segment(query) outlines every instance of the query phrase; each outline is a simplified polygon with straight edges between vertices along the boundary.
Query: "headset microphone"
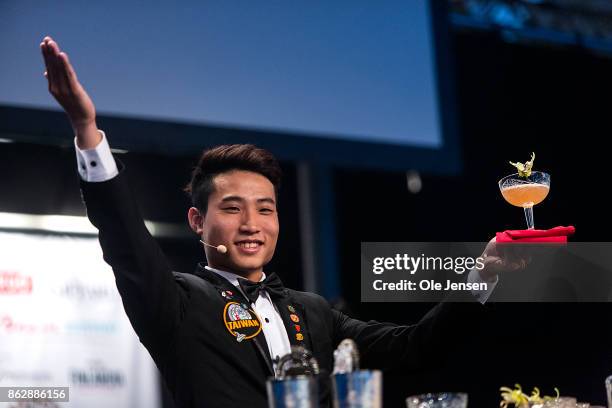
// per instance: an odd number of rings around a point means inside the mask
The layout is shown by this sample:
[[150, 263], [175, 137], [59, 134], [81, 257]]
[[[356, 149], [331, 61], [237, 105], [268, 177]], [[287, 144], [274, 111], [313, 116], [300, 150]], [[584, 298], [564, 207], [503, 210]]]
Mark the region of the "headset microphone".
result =
[[224, 254], [227, 252], [227, 247], [223, 245], [214, 246], [207, 243], [202, 240], [200, 240], [201, 243], [206, 246], [216, 249], [219, 253]]

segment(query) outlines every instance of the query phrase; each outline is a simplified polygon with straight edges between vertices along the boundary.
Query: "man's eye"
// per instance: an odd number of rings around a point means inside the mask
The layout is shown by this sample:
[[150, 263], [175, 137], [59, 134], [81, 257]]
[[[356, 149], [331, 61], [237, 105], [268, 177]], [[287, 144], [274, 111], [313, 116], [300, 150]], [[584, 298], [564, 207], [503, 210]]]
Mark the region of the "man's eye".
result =
[[264, 208], [260, 209], [260, 212], [265, 214], [269, 214], [274, 212], [274, 210], [269, 208]]
[[237, 207], [225, 207], [224, 210], [230, 212], [237, 212], [241, 210]]

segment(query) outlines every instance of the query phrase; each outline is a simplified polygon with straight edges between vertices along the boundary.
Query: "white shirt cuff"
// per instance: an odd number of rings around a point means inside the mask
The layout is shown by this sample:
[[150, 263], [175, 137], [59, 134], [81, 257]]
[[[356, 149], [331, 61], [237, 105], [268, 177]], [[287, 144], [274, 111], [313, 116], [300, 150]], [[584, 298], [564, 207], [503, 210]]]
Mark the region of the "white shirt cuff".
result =
[[74, 139], [79, 176], [85, 181], [90, 182], [101, 182], [109, 180], [115, 177], [118, 173], [118, 169], [106, 137], [104, 131], [98, 130], [103, 138], [95, 148], [87, 149], [81, 149], [78, 147], [76, 137]]
[[472, 290], [472, 295], [483, 305], [488, 299], [493, 291], [499, 280], [499, 277], [497, 276], [494, 282], [488, 282], [484, 281], [480, 275], [479, 270], [473, 268], [468, 275], [467, 279], [468, 283], [486, 283], [488, 289], [484, 290]]

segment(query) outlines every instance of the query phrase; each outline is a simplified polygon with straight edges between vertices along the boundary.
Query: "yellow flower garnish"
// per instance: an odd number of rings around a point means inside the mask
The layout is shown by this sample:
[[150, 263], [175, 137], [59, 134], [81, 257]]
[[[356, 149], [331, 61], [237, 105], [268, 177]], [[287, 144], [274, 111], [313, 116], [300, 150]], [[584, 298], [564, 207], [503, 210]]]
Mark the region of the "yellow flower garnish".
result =
[[528, 398], [529, 402], [538, 403], [542, 403], [543, 401], [543, 400], [540, 396], [540, 392], [539, 388], [535, 387], [534, 386], [534, 390], [532, 392], [530, 397]]
[[531, 175], [532, 168], [535, 157], [535, 153], [532, 153], [531, 159], [523, 164], [524, 163], [516, 162], [517, 163], [509, 162], [512, 166], [513, 166], [517, 168], [519, 176], [527, 178]]
[[557, 396], [553, 397], [548, 396], [540, 397], [540, 391], [536, 386], [529, 397], [524, 393], [522, 391], [520, 384], [515, 384], [516, 389], [511, 389], [507, 387], [502, 387], [500, 388], [502, 399], [499, 407], [506, 408], [511, 404], [513, 404], [515, 408], [526, 408], [530, 406], [530, 403], [535, 404], [543, 404], [544, 401], [558, 399], [560, 394], [558, 388], [555, 388]]
[[507, 387], [501, 387], [499, 391], [502, 391], [501, 395], [503, 399], [500, 403], [500, 408], [507, 408], [509, 404], [514, 404], [515, 407], [529, 407], [529, 402], [528, 398], [522, 391], [520, 384], [515, 384], [516, 389], [514, 390]]

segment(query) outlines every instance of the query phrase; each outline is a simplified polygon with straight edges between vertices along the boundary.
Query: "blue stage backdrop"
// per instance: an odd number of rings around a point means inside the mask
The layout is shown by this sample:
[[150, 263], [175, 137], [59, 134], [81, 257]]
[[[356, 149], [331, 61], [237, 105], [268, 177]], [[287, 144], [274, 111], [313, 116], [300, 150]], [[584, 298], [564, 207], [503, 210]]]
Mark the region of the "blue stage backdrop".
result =
[[63, 1], [57, 2], [0, 1], [0, 48], [4, 57], [0, 69], [0, 105], [58, 110], [58, 106], [47, 93], [38, 45], [44, 34], [52, 35], [68, 52], [82, 81], [94, 98], [100, 113], [105, 115], [273, 131], [347, 140], [370, 141], [428, 148], [441, 148], [443, 142], [439, 117], [435, 65], [434, 37], [429, 2], [396, 0], [377, 3], [367, 1], [311, 2], [304, 3], [271, 1], [153, 3], [111, 0], [102, 2]]

